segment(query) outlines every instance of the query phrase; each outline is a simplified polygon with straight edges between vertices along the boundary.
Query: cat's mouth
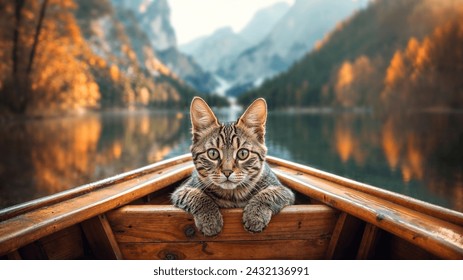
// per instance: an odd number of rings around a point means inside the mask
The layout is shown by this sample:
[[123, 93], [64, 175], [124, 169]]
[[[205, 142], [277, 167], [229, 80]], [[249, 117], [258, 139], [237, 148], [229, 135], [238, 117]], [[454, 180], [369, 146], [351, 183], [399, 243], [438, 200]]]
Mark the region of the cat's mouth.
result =
[[229, 189], [234, 189], [236, 188], [238, 184], [227, 179], [228, 180], [226, 180], [220, 184], [220, 186], [221, 188], [231, 190]]
[[237, 188], [242, 182], [242, 176], [238, 176], [234, 174], [228, 177], [228, 178], [222, 175], [223, 176], [218, 176], [214, 178], [212, 178], [213, 183], [217, 186], [223, 189], [230, 190]]

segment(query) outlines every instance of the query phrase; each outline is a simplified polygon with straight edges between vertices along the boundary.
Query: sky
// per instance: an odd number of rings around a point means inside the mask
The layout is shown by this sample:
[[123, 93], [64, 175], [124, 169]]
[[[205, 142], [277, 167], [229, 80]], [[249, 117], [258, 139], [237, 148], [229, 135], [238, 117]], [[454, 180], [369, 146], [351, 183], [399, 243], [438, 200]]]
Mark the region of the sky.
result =
[[168, 0], [171, 10], [171, 22], [176, 32], [177, 42], [180, 45], [189, 42], [198, 37], [211, 34], [220, 27], [229, 26], [236, 32], [239, 32], [251, 19], [256, 12], [261, 9], [272, 5], [278, 2], [286, 2], [293, 5], [294, 0]]

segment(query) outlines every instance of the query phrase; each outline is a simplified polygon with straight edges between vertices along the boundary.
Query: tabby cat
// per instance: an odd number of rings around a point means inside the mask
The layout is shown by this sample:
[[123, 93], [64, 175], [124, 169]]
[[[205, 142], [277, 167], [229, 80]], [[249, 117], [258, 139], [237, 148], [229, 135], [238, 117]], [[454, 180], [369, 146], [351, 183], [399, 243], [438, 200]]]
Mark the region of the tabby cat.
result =
[[265, 145], [265, 127], [267, 115], [267, 108], [265, 100], [261, 98], [254, 101], [238, 120], [233, 123], [219, 123], [213, 112], [203, 99], [196, 97], [192, 101], [190, 111], [192, 126], [192, 144], [190, 148], [195, 166], [192, 176], [176, 189], [171, 198], [174, 205], [192, 214], [197, 228], [206, 236], [216, 236], [223, 228], [223, 218], [218, 208], [227, 208], [244, 207], [242, 220], [245, 229], [250, 232], [262, 232], [270, 222], [272, 215], [276, 214], [284, 207], [294, 203], [294, 195], [292, 191], [282, 185], [265, 161], [267, 149]]

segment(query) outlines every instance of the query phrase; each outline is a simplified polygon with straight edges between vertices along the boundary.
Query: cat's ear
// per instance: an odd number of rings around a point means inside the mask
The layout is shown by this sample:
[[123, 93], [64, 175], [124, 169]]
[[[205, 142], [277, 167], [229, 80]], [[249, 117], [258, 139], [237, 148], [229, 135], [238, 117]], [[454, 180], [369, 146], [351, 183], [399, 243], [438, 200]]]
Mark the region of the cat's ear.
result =
[[194, 97], [191, 104], [190, 110], [190, 114], [192, 125], [192, 129], [193, 135], [200, 133], [205, 129], [215, 127], [219, 127], [218, 121], [216, 117], [210, 108], [207, 104], [202, 98], [198, 97]]
[[265, 127], [267, 116], [267, 105], [265, 99], [259, 98], [254, 101], [237, 121], [237, 126], [250, 130], [251, 134], [256, 135], [259, 142], [264, 143], [265, 135]]

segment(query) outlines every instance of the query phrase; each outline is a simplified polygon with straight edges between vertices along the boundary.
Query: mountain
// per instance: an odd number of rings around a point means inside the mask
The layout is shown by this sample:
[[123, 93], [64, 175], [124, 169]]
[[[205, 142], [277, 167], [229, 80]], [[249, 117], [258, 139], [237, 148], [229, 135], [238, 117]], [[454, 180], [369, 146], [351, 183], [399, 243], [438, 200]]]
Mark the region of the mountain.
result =
[[239, 33], [235, 33], [230, 27], [223, 27], [216, 30], [211, 35], [198, 38], [186, 44], [179, 46], [180, 51], [192, 56], [204, 69], [211, 72], [215, 72], [225, 64], [229, 64], [244, 50], [260, 42], [271, 30], [279, 19], [286, 13], [289, 8], [288, 4], [284, 2], [280, 2], [266, 8], [259, 10], [250, 21]]
[[367, 1], [312, 0], [297, 0], [289, 10], [276, 24], [270, 33], [257, 45], [244, 50], [237, 58], [229, 63], [222, 65], [218, 72], [219, 75], [227, 80], [236, 87], [230, 91], [238, 94], [247, 88], [251, 88], [259, 84], [265, 79], [286, 70], [293, 63], [314, 47], [317, 41], [321, 40], [325, 34], [335, 27], [337, 23], [350, 15], [355, 11], [364, 7]]
[[110, 0], [63, 0], [59, 1], [7, 1], [1, 4], [2, 16], [0, 20], [0, 61], [5, 62], [0, 64], [0, 115], [18, 114], [22, 115], [43, 116], [59, 115], [82, 112], [91, 109], [154, 107], [186, 108], [194, 95], [199, 94], [169, 69], [159, 58], [152, 46], [152, 39], [140, 23], [137, 13], [133, 10], [120, 7], [116, 8]]
[[205, 71], [193, 58], [180, 52], [176, 47], [173, 47], [160, 52], [159, 50], [158, 55], [161, 60], [166, 63], [169, 68], [186, 82], [198, 91], [202, 93], [209, 94], [214, 92], [218, 85], [216, 78], [209, 72]]
[[279, 2], [270, 6], [257, 11], [253, 17], [250, 21], [238, 34], [252, 46], [257, 44], [263, 40], [272, 30], [277, 22], [285, 15], [290, 8], [289, 4], [285, 2]]
[[210, 36], [202, 36], [198, 37], [189, 42], [178, 46], [179, 50], [184, 53], [191, 56], [201, 47], [201, 44]]
[[145, 106], [150, 105], [170, 104], [185, 105], [195, 92], [181, 80], [160, 60], [152, 47], [152, 42], [149, 35], [144, 31], [137, 18], [136, 14], [132, 9], [116, 8], [107, 0], [98, 1], [80, 0], [75, 15], [80, 28], [89, 46], [95, 55], [91, 61], [92, 71], [101, 93], [101, 107]]
[[132, 11], [138, 21], [141, 28], [145, 33], [152, 46], [156, 50], [163, 50], [177, 46], [175, 31], [170, 22], [170, 9], [167, 0], [111, 0], [116, 9], [122, 9]]
[[202, 39], [193, 41], [192, 43], [179, 48], [184, 52], [190, 54], [200, 65], [204, 69], [208, 71], [215, 72], [223, 61], [225, 59], [232, 59], [248, 46], [249, 44], [243, 37], [238, 34], [234, 33], [230, 27], [225, 27], [217, 30], [211, 35], [209, 37]]
[[267, 98], [269, 108], [279, 108], [313, 106], [340, 106], [345, 107], [374, 106], [394, 108], [402, 108], [438, 106], [452, 108], [461, 104], [455, 96], [461, 93], [462, 84], [457, 77], [462, 75], [461, 38], [463, 11], [460, 0], [377, 0], [345, 21], [339, 24], [309, 53], [285, 72], [265, 82], [260, 87], [241, 95], [238, 101], [245, 105], [258, 96]]
[[[206, 93], [211, 92], [219, 85], [212, 74], [206, 71], [192, 58], [178, 50], [175, 31], [170, 21], [170, 8], [167, 0], [111, 0], [114, 5], [116, 11], [120, 11], [131, 12], [141, 29], [146, 34], [146, 38], [149, 42], [157, 57], [175, 73], [176, 75], [198, 91]], [[123, 16], [119, 18], [124, 22], [128, 21]]]

